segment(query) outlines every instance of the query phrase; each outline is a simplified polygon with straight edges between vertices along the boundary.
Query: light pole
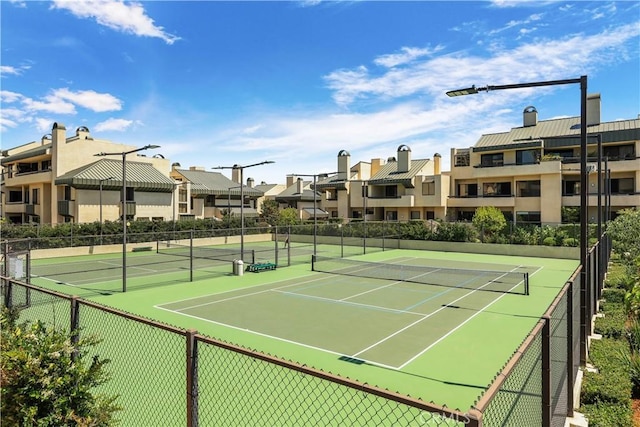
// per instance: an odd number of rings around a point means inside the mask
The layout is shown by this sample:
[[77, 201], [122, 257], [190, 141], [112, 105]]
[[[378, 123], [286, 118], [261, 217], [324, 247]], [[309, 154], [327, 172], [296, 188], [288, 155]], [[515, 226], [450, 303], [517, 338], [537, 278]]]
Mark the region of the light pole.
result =
[[100, 245], [104, 244], [103, 243], [103, 210], [102, 195], [103, 185], [104, 181], [106, 181], [114, 179], [114, 177], [107, 177], [109, 178], [104, 178], [99, 180], [99, 210], [100, 232]]
[[317, 188], [316, 190], [317, 177], [322, 176], [328, 176], [334, 174], [338, 172], [330, 172], [332, 173], [316, 174], [289, 174], [289, 176], [298, 177], [313, 177], [313, 196], [314, 218], [314, 222], [313, 245], [313, 254], [315, 257], [317, 250]]
[[213, 169], [228, 169], [239, 170], [240, 190], [240, 206], [241, 228], [241, 257], [244, 262], [244, 208], [243, 210], [244, 202], [244, 194], [243, 173], [244, 169], [256, 166], [275, 163], [274, 161], [264, 161], [248, 165], [238, 165], [238, 164], [231, 166], [219, 166], [211, 168]]
[[[583, 365], [587, 362], [587, 338], [590, 332], [591, 319], [589, 315], [590, 297], [590, 287], [588, 281], [587, 267], [588, 255], [588, 216], [587, 143], [587, 75], [578, 78], [548, 81], [478, 87], [473, 87], [445, 92], [450, 97], [473, 94], [483, 91], [487, 92], [495, 90], [500, 90], [572, 84], [580, 84], [580, 90], [580, 177], [580, 219], [581, 223], [580, 244], [580, 262], [581, 266], [580, 281], [580, 307], [581, 311], [580, 328], [580, 360]], [[573, 358], [573, 347], [569, 346], [567, 357], [570, 362]], [[569, 384], [569, 388], [571, 395], [569, 401], [573, 401], [573, 384]]]
[[126, 282], [127, 278], [126, 267], [126, 256], [127, 234], [127, 220], [126, 187], [126, 156], [135, 152], [158, 148], [161, 146], [149, 144], [142, 147], [123, 152], [101, 152], [94, 155], [99, 157], [113, 155], [120, 155], [122, 158], [122, 193], [121, 197], [122, 209], [123, 234], [122, 257], [122, 293], [126, 292]]

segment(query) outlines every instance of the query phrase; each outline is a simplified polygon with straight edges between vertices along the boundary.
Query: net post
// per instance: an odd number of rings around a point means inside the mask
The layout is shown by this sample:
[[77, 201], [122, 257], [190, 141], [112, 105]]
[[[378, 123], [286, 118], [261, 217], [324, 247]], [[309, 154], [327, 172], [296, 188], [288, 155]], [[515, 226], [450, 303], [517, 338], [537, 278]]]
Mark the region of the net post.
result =
[[275, 245], [275, 250], [274, 254], [275, 258], [275, 264], [278, 265], [279, 258], [278, 245], [278, 227], [276, 224], [275, 229], [274, 239]]
[[194, 281], [193, 280], [193, 230], [191, 230], [190, 233], [190, 246], [189, 244], [190, 252], [189, 258], [190, 266], [189, 270], [190, 272], [190, 282]]
[[317, 256], [316, 254], [312, 254], [312, 263], [311, 261], [312, 267], [312, 271], [316, 271], [315, 269], [315, 265], [317, 260]]
[[287, 230], [289, 241], [287, 245], [287, 250], [288, 266], [291, 266], [291, 226], [289, 225]]
[[525, 288], [524, 289], [525, 295], [530, 295], [529, 280], [529, 272], [525, 272], [524, 280], [524, 284]]
[[341, 231], [340, 238], [341, 256], [342, 257], [344, 257], [344, 226], [343, 228], [341, 225], [340, 230]]

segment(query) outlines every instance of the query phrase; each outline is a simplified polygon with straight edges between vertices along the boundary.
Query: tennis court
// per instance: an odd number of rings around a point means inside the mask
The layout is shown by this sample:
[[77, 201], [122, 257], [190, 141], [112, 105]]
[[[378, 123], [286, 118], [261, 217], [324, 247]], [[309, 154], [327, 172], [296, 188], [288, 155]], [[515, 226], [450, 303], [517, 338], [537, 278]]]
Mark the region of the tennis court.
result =
[[[323, 259], [315, 263], [336, 273], [315, 273], [301, 279], [284, 280], [158, 305], [161, 309], [329, 353], [356, 363], [368, 363], [396, 370], [402, 369], [509, 293], [521, 289], [519, 297], [526, 298], [524, 290], [526, 274], [534, 275], [539, 267], [532, 267], [475, 263], [475, 271], [428, 266], [429, 260], [406, 257], [388, 259], [384, 264], [347, 261], [343, 259]], [[386, 276], [398, 278], [394, 280], [381, 278], [386, 270], [392, 272]], [[504, 292], [496, 291], [503, 286]]]
[[[33, 261], [32, 271], [36, 273], [32, 283], [63, 292], [87, 297], [107, 305], [201, 333], [245, 347], [450, 407], [467, 408], [471, 406], [536, 323], [576, 267], [575, 260], [394, 249], [341, 259], [323, 257], [340, 257], [340, 246], [319, 245], [313, 272], [309, 253], [305, 263], [292, 262], [290, 268], [233, 276], [231, 262], [205, 260], [194, 270], [195, 280], [188, 282], [190, 256], [145, 252], [127, 254], [128, 289], [136, 291], [121, 293], [121, 254], [86, 256]], [[253, 253], [256, 261], [271, 260], [268, 250], [275, 247], [273, 242], [258, 243], [248, 242], [243, 249]], [[290, 252], [313, 252], [307, 245], [297, 247], [294, 241]], [[280, 243], [280, 266], [286, 265], [286, 248]], [[226, 249], [237, 251], [237, 245], [225, 245]]]

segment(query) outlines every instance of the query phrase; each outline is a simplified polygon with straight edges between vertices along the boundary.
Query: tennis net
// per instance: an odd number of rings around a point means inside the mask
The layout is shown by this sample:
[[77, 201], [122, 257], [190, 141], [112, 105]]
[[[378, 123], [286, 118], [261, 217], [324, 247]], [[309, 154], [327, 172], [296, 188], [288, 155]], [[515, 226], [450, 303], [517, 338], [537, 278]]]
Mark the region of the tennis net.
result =
[[371, 262], [342, 258], [332, 258], [313, 255], [312, 260], [312, 271], [359, 277], [397, 281], [439, 286], [496, 292], [529, 295], [529, 273], [511, 271], [507, 272], [487, 270], [478, 270], [432, 267], [413, 265]]
[[158, 242], [157, 251], [160, 254], [164, 254], [176, 256], [191, 257], [194, 259], [199, 259], [223, 261], [233, 262], [235, 260], [243, 259], [243, 262], [253, 264], [255, 261], [255, 254], [254, 250], [244, 249], [244, 260], [240, 248], [218, 248], [178, 244], [171, 242]]

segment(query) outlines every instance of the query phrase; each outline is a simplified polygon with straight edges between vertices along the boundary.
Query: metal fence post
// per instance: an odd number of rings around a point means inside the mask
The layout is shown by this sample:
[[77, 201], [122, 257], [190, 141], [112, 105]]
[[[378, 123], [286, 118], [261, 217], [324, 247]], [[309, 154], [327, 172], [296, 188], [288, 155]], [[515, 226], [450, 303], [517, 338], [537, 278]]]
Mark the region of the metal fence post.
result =
[[197, 331], [191, 329], [186, 331], [186, 377], [187, 427], [198, 427], [198, 368], [197, 345], [197, 341], [196, 337]]
[[573, 303], [574, 305], [573, 294], [574, 281], [570, 281], [567, 293], [566, 317], [567, 321], [567, 338], [566, 342], [567, 346], [567, 370], [568, 374], [567, 393], [567, 417], [573, 417], [574, 413], [574, 386], [575, 382], [573, 365], [574, 361], [573, 340], [574, 342], [573, 329]]
[[551, 321], [548, 315], [542, 318], [544, 321], [542, 331], [542, 409], [542, 426], [545, 427], [551, 426], [552, 413], [551, 396], [551, 364], [550, 325]]
[[78, 347], [80, 330], [79, 325], [80, 321], [79, 314], [79, 310], [80, 302], [77, 296], [73, 296], [71, 300], [70, 309], [70, 332], [71, 342], [74, 349], [71, 355], [72, 360], [76, 361], [79, 355]]

